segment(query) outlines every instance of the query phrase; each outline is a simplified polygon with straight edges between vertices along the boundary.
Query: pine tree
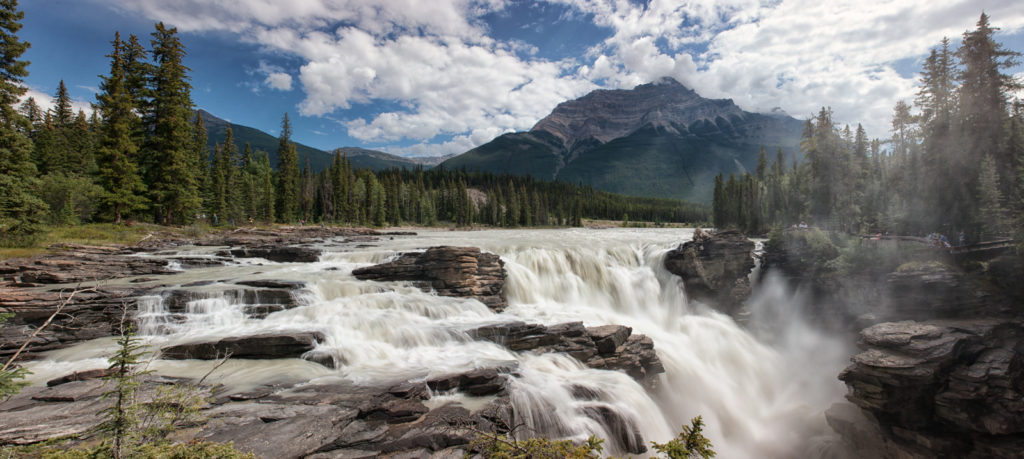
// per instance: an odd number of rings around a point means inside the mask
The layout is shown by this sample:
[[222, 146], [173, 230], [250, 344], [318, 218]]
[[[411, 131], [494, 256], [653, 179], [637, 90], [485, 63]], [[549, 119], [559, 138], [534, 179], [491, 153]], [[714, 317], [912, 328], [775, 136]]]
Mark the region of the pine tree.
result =
[[19, 111], [22, 116], [28, 121], [28, 125], [23, 132], [31, 138], [34, 137], [35, 133], [42, 125], [44, 117], [43, 112], [37, 103], [34, 97], [29, 96], [22, 104]]
[[152, 97], [147, 118], [147, 130], [151, 133], [146, 145], [146, 174], [149, 186], [150, 198], [158, 212], [158, 220], [165, 224], [180, 223], [191, 220], [191, 216], [199, 209], [200, 202], [193, 150], [193, 133], [190, 121], [193, 111], [188, 73], [189, 69], [182, 61], [186, 53], [175, 28], [168, 28], [162, 23], [157, 23], [152, 42], [152, 55], [156, 66], [151, 81]]
[[213, 199], [212, 195], [210, 149], [208, 145], [208, 133], [201, 113], [197, 111], [192, 125], [193, 139], [193, 144], [192, 146], [194, 158], [193, 160], [198, 184], [197, 185], [201, 209], [209, 209]]
[[308, 153], [305, 157], [304, 166], [300, 174], [300, 208], [302, 219], [308, 222], [311, 220], [314, 204], [314, 200], [313, 177]]
[[108, 359], [110, 375], [104, 378], [114, 383], [114, 387], [103, 395], [103, 399], [112, 399], [112, 405], [99, 413], [104, 419], [98, 428], [112, 437], [111, 456], [115, 459], [124, 457], [125, 449], [130, 447], [134, 439], [134, 430], [138, 424], [138, 407], [136, 403], [136, 395], [139, 385], [138, 377], [140, 373], [136, 368], [145, 352], [140, 340], [129, 330], [125, 330], [123, 323], [121, 334], [117, 341], [118, 351]]
[[105, 190], [103, 201], [105, 206], [113, 213], [115, 223], [121, 223], [124, 215], [129, 214], [144, 207], [145, 199], [143, 195], [145, 190], [135, 159], [137, 155], [137, 147], [131, 137], [133, 127], [137, 121], [133, 109], [131, 96], [124, 85], [125, 81], [123, 55], [123, 43], [116, 32], [111, 57], [111, 74], [103, 78], [101, 84], [101, 94], [97, 95], [99, 109], [103, 115], [99, 152], [99, 182]]
[[224, 197], [225, 205], [222, 216], [226, 221], [238, 223], [241, 219], [244, 206], [242, 202], [243, 197], [242, 190], [242, 164], [233, 135], [233, 130], [228, 126], [225, 137], [225, 141], [222, 146], [223, 164]]
[[269, 156], [266, 152], [262, 152], [259, 162], [259, 166], [262, 176], [260, 199], [261, 201], [261, 208], [260, 215], [264, 222], [273, 222], [276, 214], [275, 209], [276, 196], [274, 186], [273, 170], [270, 164]]
[[21, 80], [28, 75], [27, 66], [29, 62], [19, 59], [29, 46], [27, 42], [20, 41], [16, 34], [20, 29], [24, 13], [18, 10], [17, 0], [0, 0], [0, 60], [0, 244], [6, 245], [27, 243], [38, 230], [47, 205], [30, 192], [36, 183], [36, 169], [31, 159], [32, 144], [24, 132], [28, 122], [15, 110], [15, 105], [26, 90]]
[[55, 125], [59, 128], [64, 128], [68, 127], [72, 124], [74, 115], [71, 104], [71, 100], [66, 87], [64, 81], [60, 80], [57, 92], [54, 97], [53, 118]]
[[1003, 205], [1003, 196], [1000, 190], [998, 173], [995, 162], [990, 155], [985, 155], [982, 159], [979, 169], [979, 177], [978, 202], [980, 210], [979, 217], [979, 226], [986, 237], [993, 237], [1002, 233], [1005, 228], [1005, 209]]
[[[130, 33], [128, 41], [124, 47], [123, 52], [125, 87], [132, 100], [132, 106], [142, 113], [148, 113], [150, 109], [149, 105], [151, 101], [152, 91], [149, 82], [155, 71], [154, 65], [146, 61], [147, 57], [147, 52], [136, 35]], [[137, 143], [141, 143], [141, 137], [144, 132], [140, 123], [135, 134]]]
[[259, 189], [260, 171], [252, 148], [249, 142], [245, 142], [242, 160], [243, 180], [242, 192], [244, 216], [248, 218], [256, 218], [259, 212]]
[[[973, 166], [984, 154], [991, 154], [999, 172], [1001, 182], [1008, 187], [1014, 181], [1012, 165], [1014, 161], [1010, 156], [1008, 147], [1002, 142], [1004, 130], [1008, 119], [1007, 112], [1008, 94], [1022, 87], [1020, 82], [1016, 81], [1012, 75], [1002, 73], [1002, 69], [1010, 69], [1017, 65], [1020, 53], [1003, 49], [1002, 45], [994, 41], [993, 37], [998, 28], [990, 26], [988, 16], [982, 12], [975, 31], [965, 32], [958, 54], [963, 69], [960, 75], [959, 105], [961, 136], [965, 141], [964, 146], [969, 159], [967, 165]], [[969, 173], [978, 170], [973, 167], [964, 172]], [[1009, 188], [1004, 188], [1001, 192], [1006, 193]]]
[[296, 147], [291, 141], [291, 126], [287, 113], [285, 113], [282, 120], [282, 129], [279, 137], [278, 156], [278, 172], [277, 201], [278, 221], [288, 223], [298, 220], [299, 197], [300, 191], [298, 157]]

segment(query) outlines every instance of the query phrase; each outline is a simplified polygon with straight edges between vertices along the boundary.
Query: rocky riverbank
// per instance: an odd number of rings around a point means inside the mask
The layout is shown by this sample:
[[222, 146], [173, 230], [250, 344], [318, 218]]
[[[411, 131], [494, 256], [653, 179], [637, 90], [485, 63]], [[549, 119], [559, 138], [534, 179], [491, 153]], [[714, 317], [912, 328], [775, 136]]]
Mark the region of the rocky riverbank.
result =
[[[155, 331], [181, 323], [196, 302], [227, 297], [242, 305], [245, 318], [256, 320], [303, 305], [299, 300], [306, 282], [268, 279], [212, 279], [182, 283], [172, 275], [200, 268], [237, 263], [307, 263], [319, 260], [322, 247], [371, 244], [400, 235], [363, 230], [306, 227], [280, 232], [243, 230], [199, 240], [150, 240], [133, 247], [63, 246], [35, 258], [0, 262], [0, 311], [15, 314], [0, 331], [0, 356], [9, 357], [28, 339], [21, 360], [37, 358], [41, 353], [116, 334], [123, 316]], [[162, 386], [179, 385], [208, 398], [201, 408], [202, 420], [175, 433], [173, 440], [201, 439], [234, 443], [237, 448], [265, 457], [461, 457], [477, 432], [506, 432], [516, 424], [509, 381], [520, 376], [515, 361], [422, 379], [358, 384], [339, 377], [313, 384], [284, 383], [236, 391], [208, 385], [192, 386], [196, 381], [148, 375], [141, 379], [140, 403], [156, 399]], [[462, 330], [467, 339], [493, 342], [515, 352], [569, 354], [591, 368], [625, 372], [646, 387], [654, 387], [663, 368], [651, 339], [620, 325], [585, 327], [579, 322], [545, 326], [517, 321]], [[94, 437], [99, 411], [109, 403], [101, 397], [111, 386], [100, 378], [110, 373], [97, 367], [52, 379], [47, 386], [30, 387], [0, 405], [0, 444], [28, 444], [71, 436], [86, 444]], [[405, 281], [435, 294], [477, 300], [498, 313], [508, 305], [503, 292], [506, 275], [501, 258], [473, 247], [431, 247], [403, 254], [388, 262], [355, 270], [355, 277], [368, 281]], [[157, 359], [306, 359], [331, 369], [341, 365], [336, 356], [318, 352], [325, 335], [314, 331], [287, 331], [190, 342], [154, 349]], [[586, 408], [581, 413], [609, 432], [606, 445], [610, 450], [638, 454], [646, 450], [647, 441], [638, 429], [638, 421], [613, 410], [614, 395], [581, 387], [572, 393]], [[164, 312], [157, 319], [139, 313], [141, 298], [159, 302]], [[211, 247], [198, 254], [177, 250], [186, 246]], [[471, 399], [473, 403], [460, 403], [454, 394]]]

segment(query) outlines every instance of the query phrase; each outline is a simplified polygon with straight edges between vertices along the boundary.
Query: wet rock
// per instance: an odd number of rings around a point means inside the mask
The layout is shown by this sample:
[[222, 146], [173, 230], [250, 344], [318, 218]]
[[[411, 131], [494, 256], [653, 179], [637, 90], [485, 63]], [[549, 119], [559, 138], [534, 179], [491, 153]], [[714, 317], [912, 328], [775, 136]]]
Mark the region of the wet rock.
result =
[[[231, 289], [212, 291], [179, 289], [166, 291], [162, 293], [163, 306], [168, 312], [175, 313], [187, 312], [189, 302], [205, 299], [218, 298], [224, 298], [236, 304], [257, 305], [274, 305], [281, 306], [281, 310], [294, 308], [300, 305], [290, 289], [274, 288], [253, 288], [251, 289]], [[254, 309], [254, 313], [260, 312]]]
[[921, 322], [907, 321], [874, 325], [862, 331], [861, 342], [866, 348], [840, 376], [850, 390], [846, 398], [869, 414], [881, 427], [886, 441], [899, 448], [935, 456], [954, 455], [962, 457], [980, 455], [977, 445], [986, 444], [986, 457], [1011, 457], [1020, 451], [1000, 450], [999, 445], [1014, 445], [1024, 440], [1024, 322], [1017, 320], [976, 319]]
[[514, 369], [514, 365], [505, 367], [477, 369], [464, 373], [445, 376], [428, 380], [426, 384], [432, 391], [450, 391], [455, 390], [475, 396], [495, 395], [504, 392], [507, 381], [507, 375]]
[[653, 387], [655, 381], [654, 377], [666, 370], [654, 350], [653, 340], [645, 335], [632, 335], [612, 353], [599, 355], [591, 358], [583, 363], [593, 368], [623, 371], [635, 379], [643, 383], [649, 387]]
[[0, 287], [0, 312], [9, 312], [15, 315], [0, 330], [0, 358], [8, 358], [27, 340], [30, 340], [22, 357], [31, 357], [41, 352], [64, 348], [83, 341], [114, 335], [125, 308], [134, 310], [136, 298], [146, 291], [136, 287], [108, 286], [74, 294], [53, 321], [34, 337], [30, 338], [70, 295], [70, 289], [60, 292]]
[[166, 347], [160, 350], [160, 359], [201, 359], [206, 360], [223, 358], [230, 355], [230, 358], [254, 359], [298, 358], [312, 349], [325, 338], [320, 332], [297, 332], [299, 333], [267, 334], [226, 338], [216, 341], [185, 344]]
[[218, 442], [233, 442], [234, 447], [242, 451], [254, 453], [257, 457], [290, 458], [305, 457], [334, 442], [339, 437], [339, 432], [343, 434], [356, 414], [354, 410], [341, 410], [331, 406], [291, 405], [284, 407], [249, 402], [241, 405], [233, 404], [219, 408], [210, 413], [212, 420], [203, 427], [197, 438]]
[[352, 274], [357, 278], [363, 280], [388, 281], [411, 281], [424, 290], [432, 289], [442, 296], [473, 298], [483, 303], [493, 310], [500, 313], [508, 304], [502, 292], [506, 276], [503, 263], [497, 255], [482, 252], [476, 247], [461, 247], [441, 246], [430, 248], [421, 253], [405, 253], [393, 261], [378, 265], [355, 269]]
[[601, 326], [588, 328], [586, 331], [597, 347], [598, 353], [604, 355], [614, 353], [617, 348], [625, 342], [631, 334], [633, 330], [629, 327], [618, 325]]
[[656, 375], [665, 371], [654, 349], [653, 341], [645, 335], [632, 335], [630, 327], [615, 325], [585, 328], [581, 322], [572, 322], [548, 326], [518, 322], [511, 322], [502, 324], [490, 325], [468, 330], [467, 334], [472, 337], [497, 343], [515, 351], [559, 352], [568, 354], [592, 368], [623, 371], [649, 387], [653, 387]]
[[275, 312], [279, 312], [288, 309], [283, 305], [273, 304], [271, 305], [247, 305], [243, 307], [243, 313], [250, 318], [258, 319], [262, 319]]
[[665, 268], [682, 279], [688, 295], [692, 298], [708, 302], [713, 306], [728, 314], [736, 314], [750, 295], [751, 289], [748, 276], [755, 265], [753, 255], [754, 243], [738, 231], [730, 230], [720, 231], [716, 233], [708, 233], [696, 229], [692, 240], [684, 243], [666, 254], [664, 261]]
[[282, 263], [307, 263], [319, 261], [322, 250], [308, 247], [288, 246], [266, 246], [262, 247], [246, 247], [232, 248], [227, 252], [232, 256], [238, 258], [262, 258], [270, 261]]
[[465, 427], [473, 424], [473, 417], [469, 411], [462, 407], [454, 404], [447, 404], [431, 411], [415, 422], [402, 425], [393, 426], [388, 432], [383, 442], [376, 449], [384, 453], [390, 453], [421, 448], [430, 451], [440, 451], [450, 447], [470, 444], [473, 438], [473, 432]]
[[47, 381], [46, 386], [51, 387], [76, 381], [83, 381], [104, 378], [113, 374], [113, 370], [106, 368], [102, 368], [98, 369], [88, 370], [77, 372]]
[[622, 451], [632, 454], [641, 454], [647, 451], [647, 447], [635, 421], [627, 418], [619, 412], [604, 404], [582, 407], [583, 414], [600, 423], [610, 438], [605, 438], [609, 442], [610, 449], [614, 451]]
[[296, 290], [304, 288], [306, 286], [306, 282], [302, 281], [282, 280], [262, 279], [258, 280], [250, 280], [236, 281], [235, 284], [254, 287], [273, 289], [285, 289]]
[[382, 420], [389, 424], [408, 422], [414, 421], [429, 411], [427, 407], [419, 400], [401, 399], [394, 399], [386, 402], [379, 406], [377, 406], [365, 413], [360, 412], [360, 417], [371, 421], [378, 420]]

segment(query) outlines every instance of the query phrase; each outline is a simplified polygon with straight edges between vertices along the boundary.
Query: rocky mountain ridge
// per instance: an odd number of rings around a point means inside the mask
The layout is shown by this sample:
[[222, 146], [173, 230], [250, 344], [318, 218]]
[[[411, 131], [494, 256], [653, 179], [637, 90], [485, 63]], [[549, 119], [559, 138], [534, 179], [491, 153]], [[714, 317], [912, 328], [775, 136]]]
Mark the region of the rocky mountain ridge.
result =
[[707, 99], [673, 79], [667, 78], [627, 90], [596, 90], [578, 99], [561, 103], [529, 131], [506, 134], [441, 164], [446, 168], [505, 173], [591, 185], [601, 190], [628, 195], [673, 198], [709, 203], [715, 174], [741, 173], [755, 169], [759, 150], [764, 148], [771, 152], [781, 148], [790, 157], [798, 154], [802, 122], [782, 113], [763, 114], [746, 112], [728, 99]]
[[679, 135], [686, 131], [686, 127], [700, 121], [714, 123], [719, 119], [743, 118], [745, 113], [729, 99], [706, 99], [671, 78], [665, 77], [656, 82], [640, 85], [631, 90], [595, 90], [580, 98], [560, 103], [549, 115], [539, 121], [531, 130], [547, 132], [562, 140], [564, 147], [570, 151], [584, 147], [593, 140], [603, 143], [627, 136], [648, 125]]

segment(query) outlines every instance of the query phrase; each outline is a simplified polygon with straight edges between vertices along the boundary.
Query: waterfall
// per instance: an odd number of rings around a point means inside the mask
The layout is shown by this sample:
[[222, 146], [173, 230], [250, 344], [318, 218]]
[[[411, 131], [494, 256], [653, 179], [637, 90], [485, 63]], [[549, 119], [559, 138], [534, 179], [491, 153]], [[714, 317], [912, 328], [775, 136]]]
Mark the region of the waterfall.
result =
[[[658, 389], [649, 395], [629, 378], [599, 389], [620, 401], [629, 400], [636, 413], [626, 413], [639, 421], [646, 439], [665, 442], [693, 417], [701, 415], [707, 425], [706, 434], [722, 457], [802, 457], [808, 438], [828, 433], [822, 412], [846, 391], [836, 377], [850, 352], [840, 341], [818, 331], [800, 318], [805, 300], [788, 292], [783, 282], [769, 277], [750, 301], [755, 334], [739, 326], [730, 318], [705, 307], [690, 308], [680, 280], [662, 267], [663, 256], [672, 245], [636, 243], [627, 245], [515, 249], [502, 253], [509, 273], [508, 291], [511, 314], [547, 324], [582, 319], [587, 325], [622, 324], [651, 337], [666, 368]], [[611, 383], [588, 375], [565, 375], [567, 366], [547, 364], [539, 367], [566, 380]], [[534, 402], [540, 408], [563, 396], [550, 388], [540, 388], [534, 396], [548, 399]], [[550, 410], [565, 425], [578, 426], [579, 421], [562, 409]], [[522, 381], [523, 392], [540, 384]]]
[[[688, 304], [681, 281], [661, 266], [666, 251], [692, 236], [691, 230], [574, 230], [431, 231], [366, 247], [329, 246], [319, 262], [299, 264], [239, 264], [196, 269], [179, 274], [182, 285], [201, 278], [218, 281], [195, 289], [183, 311], [169, 311], [160, 295], [139, 298], [139, 329], [154, 348], [169, 344], [278, 331], [319, 331], [326, 337], [315, 351], [334, 357], [336, 370], [296, 359], [273, 361], [230, 361], [211, 381], [243, 388], [265, 383], [319, 381], [342, 378], [358, 383], [380, 385], [409, 380], [419, 381], [480, 368], [511, 366], [517, 368], [508, 388], [516, 422], [524, 427], [515, 434], [581, 439], [594, 434], [609, 439], [606, 451], [615, 454], [671, 439], [693, 416], [704, 416], [706, 431], [720, 457], [805, 457], [823, 449], [814, 442], [829, 434], [822, 412], [834, 401], [840, 400], [845, 389], [835, 378], [850, 352], [838, 338], [823, 334], [800, 318], [807, 301], [787, 290], [782, 283], [769, 277], [750, 301], [751, 317], [748, 329], [706, 306]], [[650, 337], [666, 370], [649, 391], [625, 373], [587, 368], [567, 355], [518, 353], [491, 342], [474, 340], [465, 332], [471, 328], [515, 321], [549, 325], [580, 320], [587, 326], [622, 324]], [[501, 255], [509, 275], [505, 287], [510, 307], [498, 315], [477, 301], [439, 296], [407, 283], [357, 281], [351, 270], [389, 260], [398, 253], [438, 245], [474, 246]], [[305, 288], [293, 293], [299, 306], [271, 312], [260, 320], [244, 314], [253, 297], [231, 293], [233, 280], [254, 278], [305, 281]], [[209, 362], [157, 360], [149, 368], [174, 376], [200, 376], [213, 365]], [[73, 348], [60, 351], [60, 361], [36, 365], [47, 375], [86, 367], [87, 363], [72, 363]], [[436, 394], [439, 398], [478, 407], [480, 399], [456, 394]]]

